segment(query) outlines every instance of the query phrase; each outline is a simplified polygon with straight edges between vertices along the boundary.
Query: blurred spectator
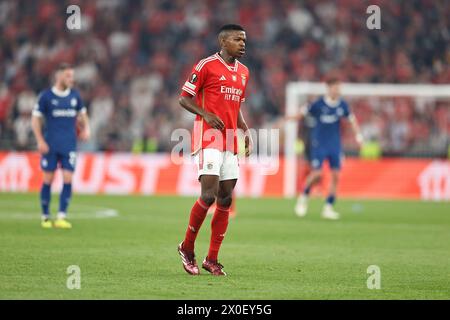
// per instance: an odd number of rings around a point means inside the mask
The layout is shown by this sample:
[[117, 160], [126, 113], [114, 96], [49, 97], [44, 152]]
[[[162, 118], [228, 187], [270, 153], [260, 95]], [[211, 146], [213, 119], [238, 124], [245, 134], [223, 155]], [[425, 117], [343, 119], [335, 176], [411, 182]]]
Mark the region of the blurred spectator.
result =
[[10, 117], [11, 109], [13, 102], [13, 98], [6, 85], [1, 85], [0, 88], [0, 137], [2, 137], [2, 135], [7, 129], [9, 117]]
[[109, 124], [111, 120], [114, 107], [114, 102], [112, 98], [110, 88], [105, 85], [99, 88], [94, 97], [91, 103], [90, 112], [90, 122], [92, 139], [92, 143], [96, 146], [98, 142], [96, 140], [99, 134], [99, 130]]

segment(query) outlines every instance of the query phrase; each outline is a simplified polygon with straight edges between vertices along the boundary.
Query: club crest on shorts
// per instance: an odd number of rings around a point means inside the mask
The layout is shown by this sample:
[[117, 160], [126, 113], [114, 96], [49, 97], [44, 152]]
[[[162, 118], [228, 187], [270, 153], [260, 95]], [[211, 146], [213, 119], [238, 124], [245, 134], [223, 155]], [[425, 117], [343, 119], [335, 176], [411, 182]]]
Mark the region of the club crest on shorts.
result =
[[212, 163], [208, 163], [207, 165], [207, 169], [210, 170], [213, 168], [213, 164]]

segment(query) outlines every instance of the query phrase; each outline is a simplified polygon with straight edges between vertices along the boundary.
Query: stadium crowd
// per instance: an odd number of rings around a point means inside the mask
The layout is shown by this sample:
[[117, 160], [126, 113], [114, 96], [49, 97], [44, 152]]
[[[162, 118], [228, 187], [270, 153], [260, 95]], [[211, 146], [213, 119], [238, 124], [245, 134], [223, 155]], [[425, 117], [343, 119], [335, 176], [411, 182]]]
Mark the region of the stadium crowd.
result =
[[[38, 92], [49, 85], [53, 68], [60, 62], [69, 62], [76, 66], [77, 85], [88, 108], [92, 127], [92, 142], [81, 146], [84, 150], [128, 151], [146, 146], [149, 151], [167, 151], [171, 149], [170, 133], [176, 128], [191, 128], [193, 117], [179, 107], [177, 101], [181, 86], [196, 61], [215, 52], [217, 47], [216, 30], [223, 24], [231, 22], [242, 24], [248, 32], [247, 54], [243, 60], [251, 72], [248, 95], [244, 108], [249, 125], [254, 128], [277, 126], [284, 113], [285, 87], [289, 81], [320, 81], [330, 74], [337, 74], [346, 82], [399, 83], [450, 83], [450, 7], [447, 1], [420, 0], [408, 1], [370, 1], [381, 6], [382, 30], [368, 30], [366, 24], [368, 3], [358, 0], [318, 1], [200, 0], [136, 0], [60, 1], [56, 0], [34, 1], [0, 1], [0, 149], [30, 150], [35, 147], [31, 132], [30, 117]], [[405, 98], [391, 99], [350, 99], [351, 105], [360, 123], [366, 139], [380, 142], [385, 154], [445, 155], [450, 141], [450, 102]], [[68, 30], [66, 7], [78, 3], [82, 14], [82, 30]], [[344, 129], [344, 140], [347, 151], [356, 148], [349, 131]], [[142, 139], [148, 143], [139, 144]]]

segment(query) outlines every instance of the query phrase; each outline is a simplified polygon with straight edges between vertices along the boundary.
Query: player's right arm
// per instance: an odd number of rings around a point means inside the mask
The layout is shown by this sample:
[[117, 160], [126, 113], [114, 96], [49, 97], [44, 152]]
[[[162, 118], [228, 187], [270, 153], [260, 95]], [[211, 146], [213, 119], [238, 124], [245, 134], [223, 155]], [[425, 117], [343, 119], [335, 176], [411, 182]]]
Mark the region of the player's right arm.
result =
[[225, 126], [222, 120], [216, 115], [205, 110], [197, 105], [192, 96], [188, 96], [183, 92], [179, 99], [179, 103], [182, 107], [190, 112], [200, 116], [207, 122], [209, 126], [216, 129], [223, 130]]
[[38, 150], [41, 154], [45, 154], [49, 152], [49, 147], [43, 135], [42, 131], [43, 117], [43, 113], [45, 109], [45, 102], [41, 94], [38, 99], [38, 101], [32, 113], [31, 125], [33, 133], [36, 139]]
[[200, 116], [206, 121], [209, 126], [216, 129], [223, 130], [225, 126], [222, 120], [216, 115], [207, 111], [199, 106], [195, 101], [193, 97], [197, 95], [199, 91], [203, 88], [207, 74], [207, 67], [205, 67], [206, 61], [209, 58], [202, 60], [197, 64], [193, 68], [189, 77], [182, 87], [182, 92], [179, 99], [179, 104], [185, 109], [190, 112]]

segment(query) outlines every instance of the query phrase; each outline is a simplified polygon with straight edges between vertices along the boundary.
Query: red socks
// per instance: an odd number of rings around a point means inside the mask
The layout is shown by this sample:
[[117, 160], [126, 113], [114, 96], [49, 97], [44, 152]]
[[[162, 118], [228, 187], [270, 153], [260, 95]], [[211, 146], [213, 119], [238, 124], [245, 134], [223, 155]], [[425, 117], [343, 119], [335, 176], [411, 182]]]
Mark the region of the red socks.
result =
[[214, 215], [211, 222], [211, 237], [210, 246], [207, 259], [211, 261], [217, 261], [218, 253], [226, 232], [228, 224], [230, 208], [224, 208], [217, 205]]
[[183, 243], [183, 249], [190, 251], [194, 251], [194, 244], [199, 230], [206, 216], [209, 206], [199, 198], [195, 203], [191, 210], [189, 225], [186, 232], [185, 239]]
[[[230, 208], [225, 208], [217, 206], [211, 222], [211, 237], [210, 246], [207, 258], [211, 261], [217, 261], [218, 253], [227, 229], [229, 218]], [[209, 206], [199, 198], [195, 203], [191, 210], [190, 218], [183, 245], [183, 249], [189, 251], [194, 251], [194, 245], [199, 230], [207, 214]]]

